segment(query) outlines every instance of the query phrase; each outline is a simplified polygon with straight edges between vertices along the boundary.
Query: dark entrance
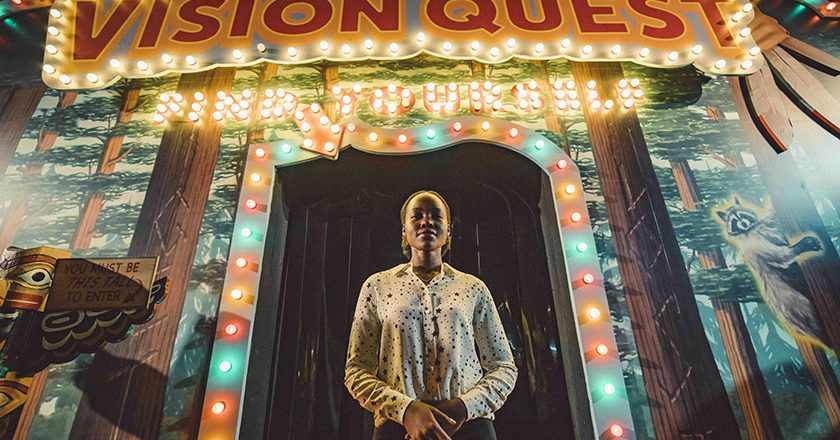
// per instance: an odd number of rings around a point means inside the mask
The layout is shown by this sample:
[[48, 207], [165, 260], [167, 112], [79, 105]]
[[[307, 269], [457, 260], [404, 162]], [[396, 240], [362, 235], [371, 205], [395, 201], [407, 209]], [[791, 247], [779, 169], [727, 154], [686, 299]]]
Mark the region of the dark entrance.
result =
[[[575, 438], [571, 408], [578, 408], [575, 423], [578, 432], [589, 430], [588, 409], [571, 403], [567, 383], [585, 395], [582, 379], [562, 358], [578, 351], [568, 318], [559, 319], [555, 306], [568, 309], [568, 294], [561, 289], [565, 279], [562, 257], [550, 249], [559, 249], [552, 204], [541, 210], [541, 200], [551, 199], [546, 177], [536, 165], [514, 152], [486, 144], [464, 144], [428, 154], [392, 157], [373, 155], [353, 150], [342, 151], [339, 161], [320, 160], [279, 169], [260, 291], [246, 391], [241, 438], [370, 440], [373, 416], [352, 399], [342, 383], [351, 321], [361, 284], [368, 275], [406, 261], [400, 250], [399, 210], [406, 196], [419, 188], [433, 189], [445, 196], [453, 211], [453, 246], [445, 259], [456, 268], [482, 278], [492, 291], [520, 370], [516, 388], [496, 417], [495, 426], [500, 439], [515, 439], [527, 434], [529, 440]], [[546, 241], [552, 242], [547, 258]]]

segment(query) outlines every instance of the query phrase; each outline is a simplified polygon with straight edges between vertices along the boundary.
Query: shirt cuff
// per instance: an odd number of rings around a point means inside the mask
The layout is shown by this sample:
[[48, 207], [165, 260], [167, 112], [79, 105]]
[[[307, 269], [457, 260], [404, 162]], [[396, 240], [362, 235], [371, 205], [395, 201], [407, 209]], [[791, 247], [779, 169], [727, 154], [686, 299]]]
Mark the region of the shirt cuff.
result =
[[456, 398], [463, 400], [467, 413], [466, 421], [472, 420], [479, 417], [483, 416], [480, 409], [484, 405], [479, 390], [471, 390]]
[[408, 407], [415, 399], [408, 396], [400, 393], [394, 405], [395, 413], [394, 411], [395, 416], [391, 419], [402, 426], [404, 426], [404, 416], [406, 411]]

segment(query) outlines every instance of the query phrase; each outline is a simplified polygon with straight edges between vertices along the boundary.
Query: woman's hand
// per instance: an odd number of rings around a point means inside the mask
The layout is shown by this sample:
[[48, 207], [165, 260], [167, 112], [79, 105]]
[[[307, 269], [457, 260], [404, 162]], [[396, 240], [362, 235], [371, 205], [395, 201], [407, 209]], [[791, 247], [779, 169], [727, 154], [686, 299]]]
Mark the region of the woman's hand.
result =
[[435, 417], [440, 417], [445, 420], [444, 425], [455, 426], [457, 422], [439, 409], [415, 399], [410, 404], [405, 412], [403, 421], [409, 438], [413, 440], [452, 440], [445, 429], [438, 422]]
[[459, 430], [462, 425], [466, 420], [467, 416], [467, 410], [464, 403], [461, 399], [456, 398], [452, 399], [446, 400], [437, 404], [435, 407], [457, 422], [453, 425], [444, 425], [444, 428], [450, 436]]

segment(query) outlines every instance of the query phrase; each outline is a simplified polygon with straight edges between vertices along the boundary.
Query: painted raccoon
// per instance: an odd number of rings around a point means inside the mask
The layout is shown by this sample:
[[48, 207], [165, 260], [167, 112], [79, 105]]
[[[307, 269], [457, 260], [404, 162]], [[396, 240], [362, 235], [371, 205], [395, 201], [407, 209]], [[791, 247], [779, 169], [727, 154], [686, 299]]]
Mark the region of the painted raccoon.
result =
[[733, 205], [725, 211], [716, 211], [723, 223], [729, 239], [740, 251], [756, 277], [762, 295], [766, 303], [787, 330], [796, 337], [807, 339], [824, 347], [826, 339], [816, 310], [808, 295], [808, 290], [804, 276], [796, 259], [804, 253], [822, 251], [822, 245], [815, 236], [806, 236], [791, 246], [784, 234], [767, 219], [759, 219], [757, 213], [741, 205], [737, 196]]

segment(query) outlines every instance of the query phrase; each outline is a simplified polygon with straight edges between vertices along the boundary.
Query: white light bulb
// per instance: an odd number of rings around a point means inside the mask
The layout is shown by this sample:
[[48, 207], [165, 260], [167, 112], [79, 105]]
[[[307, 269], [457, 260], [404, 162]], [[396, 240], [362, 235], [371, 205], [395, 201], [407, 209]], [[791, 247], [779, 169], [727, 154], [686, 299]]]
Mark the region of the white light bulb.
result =
[[719, 60], [715, 62], [714, 67], [719, 70], [723, 69], [726, 65], [726, 61], [722, 59], [719, 59]]
[[232, 54], [233, 58], [238, 60], [242, 58], [243, 56], [242, 52], [238, 49], [234, 49], [232, 52]]
[[389, 49], [391, 53], [395, 54], [397, 53], [399, 49], [399, 45], [396, 43], [392, 43], [389, 45]]
[[90, 82], [93, 83], [97, 83], [99, 80], [97, 75], [93, 73], [89, 73], [86, 75], [86, 79]]
[[542, 43], [537, 43], [535, 46], [535, 51], [538, 53], [542, 53], [544, 50], [544, 44]]
[[621, 46], [618, 44], [614, 44], [616, 45], [613, 45], [610, 51], [612, 55], [617, 55], [619, 54], [621, 50]]
[[55, 67], [49, 64], [44, 64], [43, 69], [46, 73], [51, 74], [55, 73], [56, 71]]
[[59, 31], [56, 27], [52, 26], [49, 26], [48, 29], [48, 33], [51, 35], [55, 36], [59, 35], [60, 32]]
[[50, 15], [55, 18], [60, 18], [61, 16], [61, 12], [56, 9], [51, 9], [50, 11]]
[[185, 60], [188, 65], [195, 65], [197, 62], [196, 58], [194, 56], [188, 55], [189, 56], [185, 57]]
[[287, 47], [287, 52], [290, 57], [296, 57], [298, 53], [295, 47], [289, 47], [288, 49]]
[[490, 50], [490, 55], [495, 58], [496, 57], [498, 57], [500, 53], [499, 49], [496, 47], [492, 47]]
[[161, 56], [162, 61], [167, 64], [171, 63], [173, 60], [172, 56], [166, 53], [163, 53]]
[[142, 71], [146, 71], [148, 69], [148, 65], [146, 62], [142, 61], [138, 61], [136, 65], [137, 65], [138, 69]]
[[478, 50], [480, 46], [480, 44], [478, 41], [474, 40], [473, 40], [470, 45], [470, 48], [474, 51]]
[[667, 55], [668, 60], [672, 62], [677, 60], [679, 56], [678, 52], [674, 51], [672, 51]]
[[748, 37], [751, 33], [751, 29], [748, 27], [744, 27], [739, 33], [740, 36], [744, 38]]
[[443, 47], [444, 51], [450, 51], [452, 48], [452, 43], [448, 41], [447, 41], [443, 43]]
[[122, 66], [121, 62], [115, 59], [111, 59], [109, 62], [110, 66], [115, 69], [118, 69], [122, 67]]
[[319, 46], [322, 51], [326, 51], [329, 49], [329, 45], [327, 41], [321, 41], [319, 44]]
[[561, 46], [564, 48], [569, 48], [571, 44], [571, 40], [568, 38], [566, 38], [561, 41]]
[[593, 51], [591, 50], [593, 50], [591, 45], [585, 45], [582, 50], [583, 54], [588, 55]]
[[692, 49], [692, 53], [696, 54], [694, 55], [699, 55], [703, 50], [703, 46], [699, 44], [696, 44]]
[[639, 56], [642, 58], [646, 58], [650, 53], [650, 49], [646, 47], [642, 47], [639, 52]]
[[342, 53], [346, 54], [344, 55], [349, 55], [351, 52], [351, 48], [348, 44], [344, 44], [343, 46], [342, 44]]
[[516, 45], [516, 40], [513, 38], [509, 38], [506, 43], [507, 47], [512, 48], [514, 48]]
[[52, 54], [56, 54], [58, 51], [58, 50], [55, 45], [49, 44], [45, 46], [45, 48], [48, 53]]
[[64, 74], [62, 74], [59, 78], [60, 81], [65, 84], [69, 84], [71, 82], [71, 78], [68, 76]]
[[423, 43], [425, 41], [426, 37], [425, 33], [421, 32], [418, 32], [416, 35], [416, 39], [419, 43]]
[[749, 49], [749, 54], [752, 56], [756, 56], [760, 54], [761, 50], [758, 46], [753, 46], [753, 47]]
[[753, 63], [751, 60], [745, 60], [741, 63], [740, 67], [741, 69], [746, 70], [750, 69], [752, 67]]

